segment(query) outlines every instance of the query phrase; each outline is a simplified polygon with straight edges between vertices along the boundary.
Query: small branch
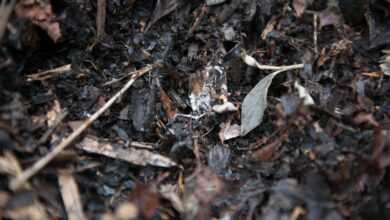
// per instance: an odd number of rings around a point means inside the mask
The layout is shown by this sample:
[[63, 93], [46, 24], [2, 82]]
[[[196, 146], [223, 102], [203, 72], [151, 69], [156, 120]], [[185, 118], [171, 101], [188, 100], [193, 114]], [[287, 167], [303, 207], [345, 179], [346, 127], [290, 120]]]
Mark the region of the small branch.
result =
[[105, 35], [105, 31], [106, 13], [106, 0], [97, 0], [97, 13], [96, 18], [97, 36], [96, 34], [97, 41], [101, 40], [101, 38]]
[[71, 71], [71, 64], [67, 64], [53, 69], [37, 73], [28, 75], [26, 77], [28, 82], [35, 81], [41, 81], [49, 79], [64, 73]]
[[10, 185], [10, 189], [18, 189], [21, 185], [38, 172], [44, 167], [52, 160], [69, 145], [84, 131], [100, 116], [115, 103], [115, 101], [125, 93], [132, 85], [135, 81], [137, 79], [143, 75], [151, 70], [150, 66], [154, 68], [160, 66], [160, 62], [156, 63], [146, 67], [136, 73], [132, 75], [128, 82], [123, 86], [121, 90], [117, 92], [114, 96], [97, 111], [86, 120], [80, 127], [75, 130], [66, 138], [50, 152], [34, 163], [31, 167], [27, 169], [20, 175], [14, 179], [11, 180]]
[[319, 51], [318, 50], [318, 14], [315, 13], [313, 16], [313, 25], [314, 31], [313, 35], [314, 49], [316, 55], [318, 55]]
[[270, 70], [281, 71], [279, 70], [285, 71], [293, 69], [296, 69], [303, 68], [304, 64], [298, 64], [285, 66], [281, 66], [265, 65], [261, 64], [254, 58], [253, 57], [246, 54], [243, 54], [242, 57], [243, 61], [248, 65], [254, 67], [256, 67], [261, 70]]
[[55, 130], [60, 123], [61, 123], [63, 119], [67, 116], [68, 112], [67, 110], [66, 110], [61, 113], [60, 114], [55, 120], [53, 125], [49, 128], [48, 129], [41, 137], [31, 148], [32, 149], [36, 149], [36, 147], [46, 142], [47, 140], [50, 136]]
[[128, 73], [125, 75], [117, 79], [114, 79], [110, 81], [103, 84], [103, 86], [106, 86], [111, 85], [118, 82], [122, 81], [122, 80], [135, 74], [139, 74], [139, 73], [147, 71], [146, 72], [152, 71], [151, 70], [156, 67], [152, 65], [148, 65], [150, 66], [146, 66], [146, 67], [139, 70], [138, 70]]
[[208, 12], [208, 8], [206, 4], [205, 4], [201, 7], [199, 15], [196, 18], [194, 22], [189, 30], [187, 34], [187, 36], [191, 36], [195, 31], [197, 27], [198, 27], [201, 21], [207, 13]]

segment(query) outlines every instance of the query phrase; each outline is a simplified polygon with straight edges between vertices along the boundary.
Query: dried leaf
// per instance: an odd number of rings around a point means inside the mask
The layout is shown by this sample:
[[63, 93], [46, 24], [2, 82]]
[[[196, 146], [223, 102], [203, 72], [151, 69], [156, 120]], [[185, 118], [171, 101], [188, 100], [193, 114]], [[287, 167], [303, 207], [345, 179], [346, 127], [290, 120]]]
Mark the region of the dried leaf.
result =
[[313, 105], [315, 104], [313, 99], [310, 95], [310, 94], [305, 87], [302, 86], [296, 81], [295, 80], [294, 87], [298, 90], [299, 98], [303, 99], [303, 104], [306, 105]]
[[145, 30], [145, 32], [147, 32], [153, 24], [163, 17], [167, 15], [176, 9], [179, 4], [178, 0], [158, 0], [155, 8], [153, 12], [153, 15], [147, 26]]
[[162, 196], [163, 197], [171, 202], [173, 207], [178, 211], [181, 213], [182, 213], [184, 209], [183, 204], [179, 195], [178, 190], [179, 192], [177, 185], [165, 184], [167, 185], [164, 185], [160, 186], [159, 192]]
[[21, 170], [19, 163], [16, 158], [13, 154], [9, 152], [5, 152], [4, 155], [5, 156], [0, 156], [0, 173], [3, 174], [7, 174], [12, 176], [16, 176], [20, 174]]
[[169, 120], [173, 120], [171, 119], [175, 118], [177, 112], [175, 106], [173, 104], [172, 100], [170, 98], [162, 88], [160, 88], [160, 101], [161, 101], [165, 112]]
[[189, 96], [192, 110], [197, 113], [203, 113], [207, 112], [211, 110], [211, 105], [218, 101], [222, 100], [225, 103], [227, 103], [226, 106], [221, 106], [217, 105], [216, 110], [219, 111], [224, 111], [229, 110], [237, 108], [231, 103], [229, 105], [227, 98], [229, 96], [227, 90], [227, 84], [226, 73], [222, 67], [218, 65], [213, 66], [206, 66], [206, 68], [199, 72], [193, 75], [190, 80], [191, 92]]
[[233, 112], [238, 110], [238, 108], [232, 103], [228, 101], [226, 101], [226, 102], [220, 105], [214, 105], [212, 108], [213, 111], [217, 113]]
[[66, 172], [61, 172], [58, 178], [58, 180], [62, 197], [67, 212], [67, 216], [69, 220], [82, 220], [86, 219], [82, 207], [82, 205], [78, 188], [76, 182], [71, 174]]
[[293, 6], [296, 13], [298, 17], [301, 17], [304, 12], [309, 5], [314, 1], [312, 0], [294, 0], [293, 2]]
[[266, 40], [269, 33], [273, 31], [278, 21], [277, 17], [275, 16], [271, 18], [269, 22], [268, 22], [261, 35], [261, 38], [264, 40]]
[[332, 25], [336, 27], [340, 27], [344, 22], [342, 16], [333, 9], [332, 8], [328, 8], [318, 13], [319, 19], [320, 19], [319, 28], [321, 29], [322, 27]]
[[277, 140], [260, 149], [252, 153], [251, 157], [253, 160], [260, 161], [268, 161], [272, 160], [275, 155], [275, 151], [280, 147], [281, 143], [279, 140]]
[[133, 203], [131, 202], [127, 202], [122, 204], [116, 209], [115, 214], [118, 219], [135, 219], [138, 217], [139, 213], [138, 207]]
[[259, 125], [260, 125], [263, 119], [264, 113], [267, 106], [267, 97], [269, 86], [271, 85], [273, 78], [280, 72], [275, 72], [268, 75], [261, 80], [247, 95], [244, 100], [242, 104], [241, 121], [241, 136], [245, 136], [247, 134]]
[[158, 195], [150, 186], [146, 185], [137, 184], [132, 192], [130, 196], [130, 201], [134, 204], [136, 204], [141, 218], [139, 219], [151, 219], [156, 213], [160, 205]]
[[7, 3], [7, 1], [3, 0], [0, 4], [0, 43], [5, 31], [5, 30], [7, 26], [8, 20], [13, 10], [15, 2], [17, 1], [13, 0], [12, 0]]
[[241, 128], [240, 126], [236, 124], [230, 125], [230, 123], [222, 123], [221, 125], [221, 129], [219, 133], [218, 134], [219, 138], [222, 144], [225, 140], [229, 140], [240, 136]]
[[27, 18], [31, 20], [34, 24], [40, 27], [47, 32], [51, 39], [56, 43], [60, 38], [62, 36], [59, 23], [56, 21], [56, 17], [52, 10], [52, 7], [49, 0], [22, 0], [17, 3], [15, 7], [15, 13], [18, 17]]
[[89, 136], [84, 138], [84, 139], [81, 143], [77, 145], [77, 147], [88, 152], [98, 154], [117, 159], [123, 160], [129, 162], [133, 164], [142, 166], [151, 165], [161, 167], [172, 167], [177, 165], [176, 163], [167, 157], [161, 155], [156, 153], [153, 153], [147, 150], [143, 149], [137, 149], [129, 148], [127, 149], [115, 144], [102, 141], [97, 138], [98, 137]]
[[383, 50], [382, 52], [385, 54], [382, 61], [381, 62], [380, 67], [384, 74], [388, 76], [390, 76], [390, 50]]

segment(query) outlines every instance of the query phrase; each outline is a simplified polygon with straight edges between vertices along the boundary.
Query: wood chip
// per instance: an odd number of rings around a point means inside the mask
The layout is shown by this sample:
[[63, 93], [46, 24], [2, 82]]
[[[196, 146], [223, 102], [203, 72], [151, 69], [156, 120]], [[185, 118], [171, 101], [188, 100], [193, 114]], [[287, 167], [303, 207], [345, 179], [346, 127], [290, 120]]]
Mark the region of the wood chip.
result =
[[62, 197], [66, 210], [68, 219], [71, 220], [85, 220], [86, 218], [83, 211], [79, 192], [78, 187], [74, 178], [69, 172], [61, 172], [58, 177], [58, 180]]
[[87, 136], [81, 143], [76, 146], [85, 151], [102, 155], [109, 157], [126, 161], [135, 165], [145, 166], [149, 165], [161, 167], [173, 167], [177, 165], [176, 163], [167, 157], [143, 149], [125, 148], [117, 144], [111, 143], [101, 140], [96, 137], [92, 136]]

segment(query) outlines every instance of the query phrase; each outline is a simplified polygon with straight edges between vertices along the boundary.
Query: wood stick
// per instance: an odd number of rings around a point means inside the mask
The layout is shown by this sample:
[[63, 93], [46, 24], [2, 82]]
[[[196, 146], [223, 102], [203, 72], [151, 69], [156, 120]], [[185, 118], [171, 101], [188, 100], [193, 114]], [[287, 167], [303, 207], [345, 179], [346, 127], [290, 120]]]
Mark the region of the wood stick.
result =
[[105, 35], [105, 31], [106, 13], [106, 0], [98, 0], [97, 3], [97, 11], [96, 20], [97, 36], [96, 34], [97, 41], [101, 40], [101, 38]]
[[71, 220], [85, 220], [87, 219], [83, 211], [80, 195], [80, 192], [76, 182], [72, 174], [66, 171], [61, 171], [58, 176], [58, 181], [60, 188], [60, 190], [67, 215], [68, 219]]
[[[146, 71], [139, 71], [135, 74], [133, 74], [127, 83], [106, 103], [97, 111], [86, 120], [80, 127], [75, 130], [66, 138], [50, 152], [44, 156], [36, 162], [29, 168], [22, 172], [22, 174], [11, 180], [10, 185], [10, 189], [18, 189], [21, 185], [38, 172], [44, 167], [52, 160], [69, 145], [85, 130], [100, 116], [108, 109], [112, 106], [114, 102], [126, 92], [132, 85], [135, 81], [137, 79], [143, 75], [151, 70], [149, 65], [142, 69]], [[162, 64], [159, 62], [155, 62], [157, 63], [152, 64], [153, 68], [160, 66]]]
[[244, 52], [241, 56], [242, 60], [248, 65], [254, 67], [256, 67], [261, 70], [273, 70], [278, 71], [280, 70], [285, 71], [293, 69], [297, 69], [305, 67], [304, 66], [304, 64], [299, 64], [284, 66], [285, 65], [281, 66], [265, 65], [259, 63], [256, 59], [251, 56], [250, 56], [245, 53]]
[[72, 70], [71, 65], [72, 64], [69, 64], [65, 65], [52, 69], [37, 73], [28, 75], [26, 77], [28, 82], [29, 81], [39, 81], [46, 80], [50, 78], [54, 77], [63, 73], [64, 73], [68, 72]]

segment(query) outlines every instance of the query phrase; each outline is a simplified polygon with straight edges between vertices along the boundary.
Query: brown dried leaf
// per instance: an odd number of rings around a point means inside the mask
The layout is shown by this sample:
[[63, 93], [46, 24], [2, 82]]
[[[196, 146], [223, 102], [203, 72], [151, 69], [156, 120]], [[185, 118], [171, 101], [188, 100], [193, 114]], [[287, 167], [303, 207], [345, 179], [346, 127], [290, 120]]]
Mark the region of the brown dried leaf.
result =
[[266, 40], [269, 33], [273, 31], [278, 21], [276, 16], [272, 17], [268, 22], [261, 35], [261, 38], [264, 40]]
[[218, 134], [219, 138], [222, 144], [226, 140], [232, 139], [240, 136], [241, 128], [239, 125], [235, 124], [231, 125], [230, 123], [222, 123], [221, 125], [221, 129]]
[[131, 195], [130, 196], [130, 200], [132, 203], [137, 205], [138, 211], [141, 216], [141, 219], [150, 219], [155, 215], [158, 208], [160, 206], [158, 194], [153, 190], [150, 186], [146, 185], [137, 184], [134, 189]]
[[275, 151], [281, 146], [281, 142], [278, 140], [272, 142], [266, 146], [252, 153], [251, 157], [253, 160], [260, 161], [268, 161], [272, 160], [275, 155]]
[[48, 127], [50, 127], [54, 125], [60, 115], [60, 114], [62, 111], [62, 109], [59, 101], [58, 100], [54, 100], [54, 102], [52, 108], [48, 111], [46, 115], [47, 119], [47, 123]]
[[194, 193], [195, 197], [203, 204], [208, 204], [213, 201], [216, 197], [222, 190], [224, 186], [223, 183], [218, 176], [212, 170], [207, 168], [204, 168], [197, 174], [196, 179], [196, 187]]
[[52, 7], [49, 0], [21, 0], [16, 4], [15, 9], [15, 14], [19, 17], [26, 18], [30, 19], [33, 23], [41, 28], [47, 32], [51, 39], [56, 43], [62, 36], [59, 23], [56, 21], [56, 17], [52, 10]]
[[160, 101], [162, 102], [164, 110], [169, 120], [173, 120], [171, 119], [175, 118], [177, 112], [175, 106], [173, 104], [172, 100], [170, 98], [162, 88], [160, 88]]
[[377, 122], [372, 114], [364, 112], [360, 112], [353, 118], [353, 122], [359, 125], [365, 123], [373, 126], [374, 127], [378, 127], [380, 126], [378, 122]]

